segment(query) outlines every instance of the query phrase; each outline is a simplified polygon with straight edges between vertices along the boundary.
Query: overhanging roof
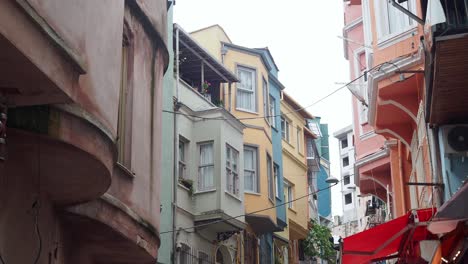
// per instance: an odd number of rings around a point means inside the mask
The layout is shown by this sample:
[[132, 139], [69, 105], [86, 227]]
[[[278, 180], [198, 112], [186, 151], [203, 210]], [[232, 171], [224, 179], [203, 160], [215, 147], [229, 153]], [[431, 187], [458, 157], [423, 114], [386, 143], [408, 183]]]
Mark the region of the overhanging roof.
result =
[[[174, 32], [173, 36], [174, 38], [174, 49], [176, 53], [177, 35], [177, 31], [179, 38], [179, 59], [180, 63], [179, 65], [180, 73], [184, 75], [184, 79], [197, 80], [201, 80], [202, 72], [203, 71], [204, 79], [211, 82], [220, 82], [224, 83], [231, 82], [238, 82], [237, 76], [225, 67], [195, 40], [177, 24], [174, 24], [173, 28]], [[202, 63], [204, 64], [202, 69]]]
[[[314, 116], [309, 113], [306, 109], [297, 102], [290, 96], [287, 93], [283, 92], [283, 98], [285, 102], [289, 105], [296, 111], [306, 119], [314, 119]], [[301, 110], [298, 110], [299, 109]], [[305, 124], [305, 121], [304, 122]]]

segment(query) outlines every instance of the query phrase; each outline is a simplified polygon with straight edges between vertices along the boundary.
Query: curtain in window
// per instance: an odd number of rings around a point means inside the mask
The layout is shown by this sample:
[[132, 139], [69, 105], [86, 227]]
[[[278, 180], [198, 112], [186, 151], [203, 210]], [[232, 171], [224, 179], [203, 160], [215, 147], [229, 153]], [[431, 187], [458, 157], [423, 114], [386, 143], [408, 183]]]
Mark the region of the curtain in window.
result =
[[214, 186], [213, 182], [214, 174], [213, 176], [214, 170], [214, 168], [213, 163], [214, 165], [213, 156], [213, 144], [203, 144], [201, 145], [200, 146], [200, 152], [199, 181], [199, 189], [201, 190], [205, 190]]
[[250, 191], [256, 192], [257, 191], [256, 184], [256, 157], [255, 153], [253, 149], [245, 149], [244, 152], [244, 178], [245, 190]]
[[255, 111], [254, 92], [253, 81], [254, 83], [253, 77], [253, 73], [249, 71], [245, 70], [239, 70], [238, 73], [240, 81], [240, 82], [237, 87], [238, 87], [237, 92], [237, 107], [243, 109], [254, 111]]
[[[390, 3], [387, 2], [388, 9], [389, 27], [389, 33], [391, 34], [401, 32], [410, 25], [410, 21], [411, 19], [405, 14], [399, 10]], [[399, 4], [406, 9], [408, 9], [408, 2], [402, 2], [404, 3]]]

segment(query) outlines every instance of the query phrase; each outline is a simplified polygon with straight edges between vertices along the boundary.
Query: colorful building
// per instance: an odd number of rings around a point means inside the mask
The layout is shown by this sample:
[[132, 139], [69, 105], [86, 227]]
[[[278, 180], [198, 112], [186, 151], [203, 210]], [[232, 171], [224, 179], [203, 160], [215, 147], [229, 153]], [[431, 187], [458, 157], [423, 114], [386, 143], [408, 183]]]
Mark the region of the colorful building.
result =
[[[275, 190], [273, 153], [271, 120], [268, 118], [270, 110], [269, 101], [269, 77], [271, 66], [265, 53], [261, 50], [248, 48], [233, 44], [220, 26], [216, 25], [190, 33], [196, 40], [215, 57], [221, 61], [226, 67], [236, 73], [239, 80], [238, 84], [224, 86], [222, 99], [225, 106], [231, 113], [245, 124], [244, 135], [244, 198], [246, 215], [245, 219], [248, 224], [244, 237], [244, 262], [249, 263], [272, 263], [273, 257], [273, 233], [282, 229], [277, 221], [277, 210], [263, 210], [276, 204]], [[281, 178], [281, 173], [276, 176]], [[279, 109], [278, 105], [275, 109]]]
[[290, 96], [283, 91], [283, 98], [281, 101], [281, 124], [282, 138], [283, 168], [285, 172], [284, 177], [284, 193], [287, 203], [287, 216], [288, 224], [283, 232], [278, 233], [279, 236], [289, 241], [288, 263], [299, 263], [300, 260], [304, 260], [304, 256], [299, 254], [302, 247], [301, 241], [307, 237], [309, 220], [308, 203], [308, 199], [301, 199], [294, 201], [296, 198], [305, 197], [308, 193], [308, 180], [307, 175], [308, 169], [306, 157], [306, 151], [304, 138], [305, 120], [314, 118], [306, 110], [298, 111], [295, 110], [303, 108]]
[[163, 77], [169, 63], [167, 35], [167, 9], [171, 2], [159, 0], [143, 5], [141, 1], [85, 1], [5, 1], [0, 3], [0, 44], [1, 48], [0, 107], [0, 263], [152, 263], [157, 259], [160, 242], [160, 211], [159, 194], [161, 173]]
[[[355, 99], [355, 130], [365, 132], [356, 144], [356, 170], [359, 174], [361, 191], [371, 193], [374, 187], [374, 194], [386, 209], [384, 221], [396, 218], [388, 223], [344, 240], [343, 263], [359, 263], [373, 259], [399, 259], [405, 262], [412, 262], [422, 259], [430, 263], [452, 262], [457, 263], [463, 260], [466, 248], [464, 238], [466, 233], [464, 221], [468, 216], [461, 201], [466, 196], [463, 172], [466, 168], [461, 159], [468, 149], [463, 147], [463, 139], [468, 135], [464, 129], [464, 111], [461, 106], [465, 92], [458, 88], [463, 86], [463, 68], [466, 64], [459, 50], [466, 42], [466, 37], [458, 34], [467, 31], [466, 20], [466, 3], [461, 1], [456, 5], [449, 5], [442, 1], [429, 1], [379, 2], [363, 0], [345, 3], [345, 41], [348, 54], [355, 54], [356, 63], [351, 63], [354, 76], [365, 86], [360, 89], [352, 89], [359, 101], [369, 107], [359, 109], [359, 104]], [[365, 136], [367, 122], [374, 133], [384, 137], [372, 140]], [[355, 242], [370, 237], [379, 237], [373, 243], [374, 247]], [[399, 236], [392, 235], [390, 226], [401, 222]], [[382, 146], [380, 150], [365, 154], [365, 150], [375, 150], [378, 145]], [[378, 231], [384, 229], [391, 232], [385, 234]], [[390, 257], [390, 252], [398, 252]]]

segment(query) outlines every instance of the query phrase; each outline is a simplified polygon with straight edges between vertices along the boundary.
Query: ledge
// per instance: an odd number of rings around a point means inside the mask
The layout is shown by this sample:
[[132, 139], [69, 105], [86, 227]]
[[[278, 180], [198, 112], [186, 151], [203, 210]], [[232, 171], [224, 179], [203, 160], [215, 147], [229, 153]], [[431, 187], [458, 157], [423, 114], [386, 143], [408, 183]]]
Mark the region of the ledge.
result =
[[25, 0], [14, 0], [17, 4], [24, 12], [29, 18], [32, 22], [36, 24], [39, 28], [49, 39], [62, 53], [68, 60], [79, 74], [86, 74], [87, 65], [74, 49], [69, 46], [58, 34], [47, 22], [46, 20], [42, 18], [30, 4]]
[[229, 192], [230, 191], [225, 190], [225, 194], [236, 200], [241, 203], [243, 202], [240, 198]]

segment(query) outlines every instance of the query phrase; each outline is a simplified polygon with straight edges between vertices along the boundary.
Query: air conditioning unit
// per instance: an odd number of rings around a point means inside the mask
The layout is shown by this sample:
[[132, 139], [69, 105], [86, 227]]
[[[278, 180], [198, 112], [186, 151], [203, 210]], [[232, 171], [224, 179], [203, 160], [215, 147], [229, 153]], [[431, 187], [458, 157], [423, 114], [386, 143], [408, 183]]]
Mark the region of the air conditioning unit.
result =
[[464, 155], [468, 154], [468, 124], [461, 124], [457, 125], [445, 125], [440, 127], [439, 134], [440, 145], [444, 148], [440, 150], [447, 154], [453, 154]]

